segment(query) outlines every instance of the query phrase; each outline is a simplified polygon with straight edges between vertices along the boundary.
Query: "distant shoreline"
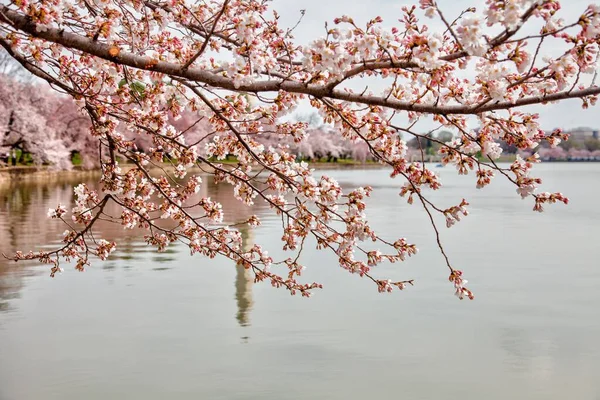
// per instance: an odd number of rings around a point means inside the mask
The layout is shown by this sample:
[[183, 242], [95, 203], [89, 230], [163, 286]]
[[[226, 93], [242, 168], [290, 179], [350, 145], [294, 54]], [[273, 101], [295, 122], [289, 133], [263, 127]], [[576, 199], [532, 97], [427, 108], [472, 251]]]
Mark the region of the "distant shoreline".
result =
[[[24, 183], [34, 183], [45, 182], [68, 179], [82, 179], [100, 176], [100, 168], [87, 169], [79, 166], [75, 166], [69, 170], [64, 170], [56, 169], [50, 166], [10, 166], [0, 168], [0, 185], [8, 185]], [[352, 162], [334, 163], [328, 163], [320, 162], [318, 163], [309, 163], [310, 167], [320, 170], [345, 169], [380, 169], [389, 168], [388, 166], [376, 163], [356, 163]], [[169, 172], [173, 172], [174, 168], [170, 165], [166, 165], [162, 168]], [[130, 164], [122, 164], [121, 166], [125, 171], [133, 166]], [[159, 173], [161, 169], [157, 167], [151, 169], [151, 173]], [[235, 165], [235, 162], [221, 162], [225, 165]], [[192, 167], [189, 171], [200, 171], [199, 167]], [[204, 168], [211, 168], [207, 166]]]
[[[24, 183], [36, 183], [68, 179], [84, 179], [99, 176], [101, 171], [97, 168], [87, 169], [79, 166], [75, 166], [69, 170], [61, 170], [48, 166], [11, 166], [0, 168], [0, 185], [8, 185]], [[308, 162], [309, 166], [317, 170], [362, 169], [386, 169], [390, 166], [372, 162], [363, 163], [357, 162]], [[593, 163], [600, 162], [600, 160], [543, 160], [544, 163]], [[163, 169], [169, 172], [173, 172], [174, 168], [170, 165], [164, 165]], [[152, 174], [161, 172], [161, 168], [155, 167], [150, 170]], [[130, 164], [122, 164], [121, 167], [125, 170], [133, 166]], [[224, 161], [222, 164], [227, 165], [236, 165], [236, 163]], [[500, 159], [496, 162], [511, 162], [515, 159], [507, 160]], [[200, 171], [199, 167], [192, 167], [189, 171]], [[432, 161], [426, 164], [439, 164], [439, 162]], [[207, 166], [204, 168], [211, 168]]]
[[79, 167], [74, 167], [69, 170], [61, 170], [48, 166], [9, 166], [0, 168], [0, 185], [10, 185], [24, 183], [31, 183], [50, 182], [65, 178], [82, 179], [100, 175], [100, 169], [86, 169]]

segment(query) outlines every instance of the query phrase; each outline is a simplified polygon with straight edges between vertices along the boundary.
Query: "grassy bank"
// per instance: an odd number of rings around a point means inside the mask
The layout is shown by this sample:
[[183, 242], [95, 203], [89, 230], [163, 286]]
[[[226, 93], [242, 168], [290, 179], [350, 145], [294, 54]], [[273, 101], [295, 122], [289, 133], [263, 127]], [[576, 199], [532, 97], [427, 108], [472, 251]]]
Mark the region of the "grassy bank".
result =
[[[0, 168], [0, 184], [16, 184], [16, 183], [55, 180], [95, 177], [100, 175], [100, 169], [85, 169], [80, 166], [75, 166], [70, 170], [61, 170], [48, 166], [37, 166], [29, 165], [27, 166], [10, 166]], [[383, 165], [372, 162], [363, 163], [350, 160], [338, 160], [338, 162], [309, 162], [309, 165], [313, 168], [321, 170], [326, 169], [343, 169], [386, 168]], [[165, 163], [160, 167], [151, 168], [151, 174], [159, 174], [162, 172], [161, 168], [171, 173], [174, 168], [170, 163]], [[237, 165], [237, 161], [233, 160], [223, 160], [218, 163], [232, 167]], [[122, 169], [127, 170], [133, 166], [132, 164], [121, 164]], [[202, 169], [210, 173], [210, 166], [204, 165]], [[189, 171], [200, 171], [200, 167], [193, 167]]]
[[88, 177], [99, 176], [100, 172], [99, 170], [91, 170], [80, 167], [74, 167], [70, 170], [61, 170], [48, 166], [10, 166], [6, 167], [0, 168], [0, 185], [7, 185], [19, 183], [27, 183], [44, 182], [73, 178], [81, 178], [83, 179]]
[[[0, 184], [5, 185], [26, 182], [32, 182], [60, 180], [67, 179], [84, 179], [99, 176], [100, 172], [99, 169], [85, 169], [79, 165], [75, 166], [70, 170], [59, 170], [50, 166], [21, 165], [19, 166], [9, 166], [0, 168]], [[375, 169], [388, 168], [388, 166], [373, 161], [361, 162], [349, 159], [339, 159], [334, 162], [328, 162], [326, 158], [322, 158], [324, 159], [307, 161], [311, 168], [318, 170], [351, 169]], [[153, 175], [158, 175], [164, 170], [172, 173], [174, 168], [171, 163], [166, 162], [160, 167], [155, 167], [150, 170]], [[237, 165], [237, 160], [233, 158], [214, 162], [233, 167]], [[502, 156], [497, 162], [513, 162], [515, 159], [515, 155], [510, 154]], [[194, 173], [201, 172], [200, 167], [192, 167], [189, 172]], [[132, 164], [122, 163], [121, 167], [125, 170], [132, 167]], [[209, 173], [211, 168], [207, 165], [203, 165], [201, 169]], [[437, 163], [435, 160], [430, 163]]]

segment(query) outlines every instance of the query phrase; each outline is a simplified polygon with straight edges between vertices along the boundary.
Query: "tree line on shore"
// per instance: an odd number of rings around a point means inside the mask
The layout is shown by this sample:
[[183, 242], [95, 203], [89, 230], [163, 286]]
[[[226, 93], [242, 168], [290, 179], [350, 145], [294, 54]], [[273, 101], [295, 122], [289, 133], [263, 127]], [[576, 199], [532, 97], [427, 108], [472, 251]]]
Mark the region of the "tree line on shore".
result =
[[[525, 159], [536, 152], [543, 161], [600, 161], [600, 139], [592, 136], [583, 137], [579, 135], [571, 135], [569, 140], [563, 141], [553, 147], [547, 142], [541, 142], [539, 146], [535, 149], [526, 151], [520, 150], [515, 146], [509, 144], [502, 140], [498, 141], [504, 155], [514, 155], [518, 154]], [[408, 147], [416, 151], [422, 151], [427, 155], [434, 156], [443, 147], [443, 143], [447, 143], [454, 139], [453, 133], [448, 131], [441, 131], [425, 138], [421, 137], [416, 137], [408, 141]], [[574, 132], [580, 132], [580, 130], [574, 130]], [[587, 127], [586, 130], [591, 131]]]

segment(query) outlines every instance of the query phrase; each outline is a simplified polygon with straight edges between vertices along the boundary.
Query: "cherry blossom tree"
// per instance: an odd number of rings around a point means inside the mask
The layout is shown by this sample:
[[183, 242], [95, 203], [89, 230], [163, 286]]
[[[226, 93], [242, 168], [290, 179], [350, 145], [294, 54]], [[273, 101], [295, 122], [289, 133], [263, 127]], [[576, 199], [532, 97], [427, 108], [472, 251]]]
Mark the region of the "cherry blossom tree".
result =
[[49, 123], [47, 118], [55, 108], [55, 104], [49, 100], [53, 97], [47, 95], [48, 87], [38, 88], [34, 86], [22, 83], [6, 77], [0, 76], [0, 145], [5, 148], [18, 148], [31, 154], [35, 163], [49, 163], [65, 168], [70, 165], [70, 154], [60, 137], [55, 125]]
[[540, 158], [546, 160], [544, 159], [557, 160], [566, 160], [568, 156], [567, 152], [563, 149], [560, 147], [556, 147], [552, 148], [542, 148], [537, 152]]
[[348, 139], [344, 138], [334, 130], [324, 125], [317, 128], [306, 127], [303, 140], [296, 140], [292, 137], [283, 137], [276, 133], [264, 133], [257, 137], [257, 142], [267, 147], [283, 147], [291, 154], [301, 159], [318, 161], [326, 156], [329, 161], [336, 160], [340, 158], [352, 158], [359, 161], [365, 161], [366, 155], [356, 151], [362, 142], [354, 143]]
[[55, 129], [60, 139], [70, 154], [67, 160], [71, 160], [70, 155], [76, 152], [80, 154], [84, 167], [95, 167], [99, 165], [98, 156], [99, 149], [97, 140], [90, 134], [91, 122], [87, 113], [82, 113], [71, 97], [61, 96], [53, 96], [52, 100], [53, 104], [52, 112], [46, 116], [47, 124]]
[[573, 148], [568, 151], [568, 154], [569, 158], [573, 159], [578, 160], [578, 159], [585, 160], [591, 157], [591, 152], [585, 149], [577, 149]]
[[98, 144], [97, 140], [90, 135], [91, 123], [89, 116], [78, 108], [70, 96], [61, 95], [43, 85], [23, 79], [16, 79], [12, 76], [0, 75], [0, 142], [0, 146], [5, 150], [18, 148], [31, 154], [34, 162], [40, 164], [49, 164], [59, 168], [69, 168], [71, 164], [71, 152], [79, 152], [82, 156], [85, 164], [90, 167], [97, 164]]
[[[371, 157], [391, 169], [391, 176], [397, 178], [399, 195], [425, 209], [457, 297], [473, 298], [459, 267], [453, 265], [442, 243], [441, 220], [449, 228], [468, 214], [468, 200], [458, 198], [453, 205], [433, 204], [426, 192], [442, 188], [441, 179], [422, 162], [408, 162], [404, 136], [423, 137], [416, 129], [418, 121], [429, 120], [456, 137], [450, 143], [438, 140], [443, 163], [455, 165], [459, 174], [474, 173], [477, 188], [484, 188], [494, 176], [510, 180], [521, 197], [532, 199], [537, 212], [549, 203], [569, 202], [563, 194], [536, 191], [541, 182], [531, 171], [538, 157], [519, 158], [508, 167], [495, 163], [502, 151], [499, 140], [524, 151], [545, 141], [554, 146], [567, 137], [559, 130], [547, 132], [540, 128], [539, 117], [524, 106], [578, 98], [584, 108], [595, 105], [600, 88], [594, 82], [600, 36], [600, 6], [590, 4], [575, 21], [563, 21], [558, 0], [487, 0], [452, 16], [434, 0], [420, 0], [418, 6], [403, 7], [390, 26], [377, 16], [363, 25], [344, 15], [327, 24], [325, 34], [304, 46], [294, 40], [294, 28], [282, 27], [268, 0], [217, 0], [205, 3], [180, 0], [12, 0], [0, 6], [0, 43], [21, 65], [59, 91], [71, 95], [91, 119], [94, 139], [107, 149], [101, 156], [103, 191], [94, 191], [83, 185], [76, 187], [77, 206], [70, 211], [59, 205], [48, 214], [68, 225], [63, 246], [53, 251], [16, 253], [15, 260], [36, 259], [52, 265], [52, 274], [60, 270], [61, 259], [72, 260], [81, 271], [93, 255], [104, 260], [118, 245], [91, 234], [98, 219], [109, 219], [128, 228], [140, 227], [147, 230], [146, 242], [161, 251], [174, 241], [184, 242], [192, 251], [209, 257], [224, 256], [253, 272], [256, 281], [270, 281], [272, 285], [307, 296], [320, 284], [301, 282], [300, 255], [304, 246], [314, 242], [318, 249], [335, 252], [341, 268], [372, 281], [381, 293], [405, 288], [412, 280], [394, 282], [379, 276], [376, 267], [384, 262], [399, 262], [416, 253], [417, 247], [404, 238], [380, 237], [368, 221], [365, 198], [373, 194], [371, 187], [360, 187], [346, 192], [329, 176], [316, 177], [307, 164], [298, 162], [285, 146], [264, 146], [259, 139], [266, 131], [301, 145], [306, 140], [307, 124], [283, 119], [306, 100], [342, 138], [365, 145]], [[259, 243], [245, 250], [239, 230], [222, 224], [222, 206], [209, 198], [190, 201], [203, 183], [197, 174], [181, 180], [195, 164], [211, 173], [216, 183], [233, 185], [236, 198], [244, 204], [265, 203], [282, 218], [282, 246], [290, 255], [275, 261]], [[173, 122], [185, 111], [205, 120], [214, 134], [200, 145], [188, 142]], [[175, 164], [175, 176], [150, 176], [151, 165], [161, 163], [167, 155]], [[124, 132], [151, 138], [152, 146], [143, 154]], [[119, 217], [103, 213], [110, 202], [123, 208]], [[218, 162], [231, 153], [238, 163], [232, 168]], [[175, 221], [175, 228], [165, 228], [156, 222], [162, 218]], [[119, 156], [134, 165], [128, 170], [120, 168]], [[245, 222], [254, 227], [261, 222], [253, 215]], [[380, 248], [371, 250], [366, 242], [374, 242]]]

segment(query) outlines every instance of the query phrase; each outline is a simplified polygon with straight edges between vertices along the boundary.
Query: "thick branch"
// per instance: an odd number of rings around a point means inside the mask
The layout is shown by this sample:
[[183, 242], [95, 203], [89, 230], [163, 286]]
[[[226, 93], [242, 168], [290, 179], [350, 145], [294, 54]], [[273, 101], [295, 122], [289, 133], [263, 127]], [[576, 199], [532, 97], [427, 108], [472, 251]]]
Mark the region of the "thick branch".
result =
[[116, 56], [111, 55], [111, 46], [85, 37], [54, 28], [46, 28], [38, 30], [36, 24], [31, 22], [29, 18], [4, 6], [0, 6], [0, 20], [11, 25], [15, 28], [30, 35], [102, 58], [117, 63], [139, 69], [157, 72], [186, 79], [191, 81], [200, 82], [215, 87], [240, 92], [277, 92], [281, 90], [292, 93], [309, 95], [318, 98], [329, 98], [361, 104], [381, 106], [400, 111], [409, 111], [442, 115], [457, 114], [477, 114], [488, 111], [507, 109], [523, 106], [572, 98], [578, 98], [600, 94], [600, 87], [596, 86], [581, 90], [572, 90], [555, 93], [544, 96], [525, 97], [514, 102], [504, 101], [480, 107], [468, 105], [448, 105], [444, 106], [409, 103], [383, 97], [352, 93], [340, 90], [332, 90], [326, 85], [315, 84], [286, 80], [274, 80], [258, 81], [246, 84], [236, 85], [233, 79], [224, 77], [198, 68], [191, 68], [185, 69], [183, 65], [174, 63], [154, 60], [150, 57], [140, 56], [122, 51]]

